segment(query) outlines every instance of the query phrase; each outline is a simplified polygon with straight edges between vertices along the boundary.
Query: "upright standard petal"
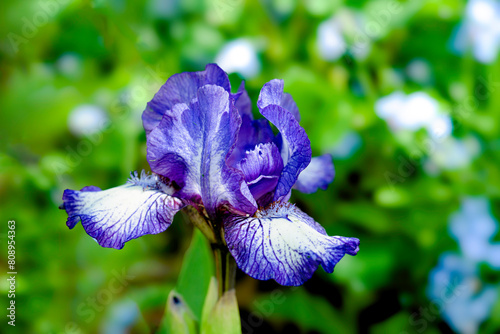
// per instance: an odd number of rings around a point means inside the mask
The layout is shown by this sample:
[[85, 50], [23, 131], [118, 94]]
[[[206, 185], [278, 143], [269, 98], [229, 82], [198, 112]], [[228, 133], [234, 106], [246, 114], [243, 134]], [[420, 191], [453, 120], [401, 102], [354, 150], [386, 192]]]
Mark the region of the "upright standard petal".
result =
[[139, 237], [146, 234], [157, 234], [163, 232], [169, 227], [176, 212], [180, 210], [185, 204], [179, 199], [171, 196], [164, 191], [170, 192], [170, 188], [164, 184], [163, 185], [155, 175], [146, 176], [139, 178], [135, 175], [124, 185], [103, 191], [99, 188], [94, 186], [85, 187], [79, 191], [65, 189], [63, 196], [63, 208], [68, 214], [67, 225], [71, 230], [80, 220], [85, 231], [102, 246], [117, 249], [123, 248], [125, 242]]
[[300, 114], [297, 106], [291, 95], [283, 92], [284, 86], [284, 81], [279, 79], [274, 79], [264, 85], [260, 93], [258, 101], [258, 105], [259, 109], [263, 109], [269, 105], [277, 105], [282, 107], [293, 115], [298, 122], [300, 122]]
[[257, 145], [254, 150], [246, 152], [246, 156], [237, 166], [238, 169], [242, 170], [246, 182], [250, 190], [256, 201], [257, 201], [265, 195], [273, 192], [278, 182], [283, 166], [283, 162], [279, 151], [274, 143], [267, 143]]
[[295, 182], [294, 188], [304, 193], [313, 193], [320, 189], [326, 190], [328, 186], [333, 180], [335, 175], [335, 171], [331, 154], [326, 154], [321, 156], [312, 158], [310, 164], [300, 173], [296, 183]]
[[215, 64], [207, 64], [204, 71], [179, 73], [171, 76], [155, 95], [153, 99], [148, 104], [142, 115], [143, 125], [148, 135], [160, 122], [165, 112], [172, 109], [174, 105], [180, 103], [189, 104], [193, 98], [196, 98], [198, 89], [203, 86], [209, 84], [218, 85], [230, 93], [230, 83], [227, 75], [220, 67]]
[[192, 202], [204, 205], [208, 213], [213, 217], [218, 209], [227, 204], [231, 211], [242, 214], [253, 213], [256, 209], [256, 204], [243, 178], [242, 172], [226, 164], [226, 160], [234, 147], [241, 120], [233, 100], [224, 88], [213, 85], [206, 85], [198, 90], [197, 99], [192, 101], [190, 105], [178, 104], [173, 107], [171, 114], [165, 114], [161, 122], [150, 134], [147, 139], [147, 157], [151, 167], [154, 172], [167, 178], [180, 188], [176, 195]]
[[310, 142], [305, 131], [298, 123], [294, 116], [283, 108], [277, 105], [271, 104], [260, 110], [262, 115], [275, 125], [280, 132], [282, 137], [281, 154], [283, 159], [284, 167], [275, 191], [274, 200], [280, 200], [289, 193], [296, 181], [300, 173], [307, 167], [311, 160], [311, 151]]
[[297, 286], [302, 284], [311, 277], [321, 263], [326, 272], [332, 273], [336, 264], [340, 261], [345, 254], [356, 255], [359, 249], [359, 239], [335, 236], [328, 236], [323, 228], [310, 217], [291, 204], [276, 203], [268, 208], [257, 212], [254, 217], [244, 217], [230, 216], [225, 223], [225, 238], [229, 249], [236, 261], [239, 268], [249, 275], [260, 280], [273, 279], [281, 285]]
[[274, 134], [267, 119], [262, 119], [254, 120], [251, 108], [251, 101], [244, 87], [244, 82], [242, 82], [238, 90], [238, 96], [236, 97], [235, 106], [237, 108], [242, 120], [241, 126], [238, 134], [238, 138], [235, 147], [227, 161], [229, 166], [234, 166], [246, 156], [246, 151], [252, 151], [258, 144], [271, 142], [274, 138]]
[[246, 115], [251, 119], [253, 119], [252, 110], [252, 104], [249, 96], [245, 88], [245, 83], [246, 82], [242, 81], [238, 90], [237, 94], [235, 94], [235, 106], [238, 110], [241, 117], [242, 116]]

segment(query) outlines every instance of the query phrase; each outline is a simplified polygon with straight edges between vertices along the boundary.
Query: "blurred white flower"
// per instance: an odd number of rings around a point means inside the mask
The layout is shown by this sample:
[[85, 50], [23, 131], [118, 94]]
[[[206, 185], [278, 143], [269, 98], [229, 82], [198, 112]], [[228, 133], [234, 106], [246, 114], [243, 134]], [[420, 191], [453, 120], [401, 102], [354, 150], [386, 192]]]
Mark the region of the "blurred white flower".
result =
[[78, 54], [70, 53], [65, 53], [57, 60], [56, 65], [57, 69], [65, 76], [71, 78], [77, 78], [81, 76], [82, 72], [82, 61]]
[[478, 276], [477, 264], [456, 254], [446, 253], [441, 255], [437, 267], [432, 270], [429, 275], [429, 285], [427, 291], [427, 296], [433, 303], [438, 304], [443, 319], [457, 332], [467, 334], [477, 333], [479, 326], [484, 320], [488, 318], [495, 303], [498, 295], [497, 290], [493, 285], [482, 284]]
[[348, 9], [344, 9], [337, 12], [335, 16], [323, 22], [318, 26], [316, 44], [317, 49], [321, 58], [327, 61], [334, 61], [338, 59], [348, 50], [355, 58], [362, 60], [366, 58], [371, 48], [371, 39], [366, 33], [363, 28], [366, 20], [362, 14], [356, 11]]
[[406, 67], [406, 72], [409, 78], [418, 83], [422, 85], [429, 84], [432, 78], [431, 69], [428, 62], [422, 59], [414, 59], [410, 61]]
[[395, 92], [387, 96], [380, 98], [375, 105], [375, 111], [378, 116], [386, 121], [393, 131], [408, 130], [414, 131], [425, 127], [432, 138], [438, 139], [446, 138], [450, 136], [452, 129], [452, 122], [448, 115], [441, 113], [438, 102], [425, 92], [417, 92], [407, 95], [402, 92]]
[[246, 78], [252, 78], [259, 74], [261, 69], [261, 65], [257, 56], [257, 51], [253, 44], [248, 39], [241, 38], [232, 41], [223, 46], [223, 47], [216, 57], [215, 62], [228, 73], [239, 73]]
[[106, 127], [108, 120], [107, 115], [104, 110], [97, 106], [84, 104], [78, 106], [72, 110], [68, 118], [68, 128], [72, 134], [79, 137], [96, 133], [102, 130]]
[[500, 2], [493, 0], [472, 0], [467, 3], [466, 9], [465, 18], [453, 39], [453, 45], [454, 49], [462, 53], [471, 48], [474, 56], [477, 60], [483, 63], [491, 63], [496, 59], [500, 46]]
[[346, 51], [346, 44], [343, 37], [339, 21], [334, 18], [323, 22], [318, 26], [317, 37], [317, 46], [320, 56], [325, 60], [330, 61], [334, 61], [340, 58]]
[[464, 139], [457, 139], [453, 137], [448, 137], [443, 140], [438, 142], [434, 142], [433, 148], [429, 150], [429, 160], [424, 167], [429, 171], [442, 169], [447, 170], [451, 170], [463, 168], [469, 166], [474, 158], [477, 157], [480, 152], [480, 145], [476, 138], [472, 137], [468, 137]]

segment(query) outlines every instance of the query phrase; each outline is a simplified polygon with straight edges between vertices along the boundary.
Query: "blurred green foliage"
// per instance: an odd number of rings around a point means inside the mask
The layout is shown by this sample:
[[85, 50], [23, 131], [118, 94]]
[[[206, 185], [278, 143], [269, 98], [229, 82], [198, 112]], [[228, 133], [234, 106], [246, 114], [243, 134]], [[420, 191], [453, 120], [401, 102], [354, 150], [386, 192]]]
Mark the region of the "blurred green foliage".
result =
[[[300, 108], [303, 126], [310, 137], [314, 156], [338, 149], [347, 133], [357, 133], [361, 144], [347, 156], [334, 159], [337, 177], [328, 190], [309, 195], [294, 193], [292, 200], [324, 226], [329, 234], [361, 238], [360, 254], [342, 259], [331, 276], [320, 271], [301, 288], [283, 288], [272, 282], [258, 282], [240, 273], [236, 282], [244, 333], [263, 333], [267, 330], [286, 333], [413, 333], [422, 328], [411, 325], [410, 315], [430, 305], [425, 293], [429, 274], [442, 252], [459, 247], [448, 233], [448, 220], [464, 195], [483, 195], [491, 199], [494, 214], [500, 215], [500, 156], [499, 121], [500, 95], [498, 91], [500, 60], [487, 65], [479, 63], [469, 54], [459, 56], [450, 50], [450, 41], [466, 7], [464, 1], [401, 1], [401, 11], [385, 20], [376, 14], [391, 4], [387, 1], [225, 0], [159, 1], [44, 0], [40, 1], [5, 1], [0, 4], [0, 110], [0, 199], [2, 252], [6, 252], [7, 220], [15, 219], [17, 256], [16, 329], [20, 333], [75, 333], [120, 332], [147, 333], [159, 327], [169, 292], [176, 286], [199, 319], [212, 264], [205, 253], [191, 254], [190, 263], [182, 264], [194, 228], [179, 214], [166, 233], [146, 236], [128, 243], [122, 251], [100, 248], [78, 225], [72, 232], [65, 226], [66, 214], [58, 209], [64, 189], [96, 185], [103, 189], [123, 184], [131, 170], [149, 169], [146, 159], [146, 141], [140, 117], [143, 108], [170, 75], [184, 71], [202, 70], [229, 41], [245, 36], [255, 44], [261, 69], [257, 75], [246, 80], [246, 87], [254, 103], [264, 82], [281, 77]], [[450, 114], [454, 122], [454, 137], [472, 136], [479, 142], [481, 153], [465, 167], [431, 173], [423, 167], [430, 151], [425, 149], [426, 131], [395, 133], [374, 112], [376, 100], [395, 91], [426, 91]], [[370, 46], [366, 58], [360, 60], [348, 52], [333, 62], [322, 59], [317, 49], [317, 31], [319, 24], [347, 7], [378, 23], [381, 32], [367, 40]], [[103, 129], [89, 136], [75, 135], [67, 125], [71, 113], [79, 105], [93, 105], [105, 111], [108, 121]], [[414, 81], [407, 73], [407, 65], [416, 58], [426, 61], [432, 76], [425, 84]], [[491, 317], [480, 327], [483, 333], [498, 333], [500, 301], [496, 303]], [[448, 325], [438, 316], [426, 322], [426, 333], [450, 332]], [[423, 152], [408, 173], [401, 170], [417, 148]], [[7, 285], [2, 272], [1, 306], [7, 305]], [[488, 269], [485, 279], [498, 285], [499, 276]], [[460, 112], [467, 103], [475, 102], [466, 118]], [[241, 82], [241, 75], [230, 74], [234, 88]]]

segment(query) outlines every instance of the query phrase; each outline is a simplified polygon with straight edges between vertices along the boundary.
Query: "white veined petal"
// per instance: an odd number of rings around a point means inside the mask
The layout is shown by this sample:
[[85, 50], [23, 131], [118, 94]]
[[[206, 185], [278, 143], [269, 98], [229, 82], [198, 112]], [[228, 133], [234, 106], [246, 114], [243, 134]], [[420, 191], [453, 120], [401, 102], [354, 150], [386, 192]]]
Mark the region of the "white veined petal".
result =
[[281, 285], [296, 286], [302, 284], [312, 276], [320, 263], [326, 271], [331, 273], [336, 265], [345, 254], [356, 255], [359, 248], [359, 239], [327, 235], [322, 227], [311, 218], [293, 205], [275, 202], [270, 208], [259, 211], [254, 217], [239, 217], [233, 216], [225, 221], [225, 238], [230, 251], [240, 268], [246, 273], [254, 278], [262, 280], [273, 279]]
[[146, 234], [156, 234], [164, 231], [169, 227], [176, 212], [184, 206], [182, 201], [165, 193], [162, 190], [136, 183], [132, 180], [121, 186], [102, 191], [97, 187], [85, 187], [81, 191], [65, 190], [63, 197], [63, 206], [68, 214], [67, 226], [72, 229], [80, 220], [86, 232], [102, 246], [119, 249], [123, 248], [125, 242]]

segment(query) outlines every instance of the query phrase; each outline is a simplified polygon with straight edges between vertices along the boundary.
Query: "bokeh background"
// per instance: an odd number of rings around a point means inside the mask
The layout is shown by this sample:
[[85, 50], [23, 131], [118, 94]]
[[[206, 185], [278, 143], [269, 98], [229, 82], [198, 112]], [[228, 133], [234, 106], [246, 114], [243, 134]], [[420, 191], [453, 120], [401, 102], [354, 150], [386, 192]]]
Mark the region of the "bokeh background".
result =
[[[229, 73], [234, 88], [244, 79], [254, 103], [263, 84], [273, 78], [285, 79], [285, 90], [293, 95], [302, 115], [301, 123], [311, 139], [313, 155], [332, 153], [337, 177], [328, 190], [309, 195], [293, 193], [292, 201], [322, 224], [330, 235], [354, 236], [362, 240], [359, 255], [342, 259], [331, 276], [320, 270], [301, 288], [283, 288], [273, 282], [258, 282], [238, 272], [237, 291], [244, 333], [500, 333], [500, 237], [497, 232], [500, 213], [500, 122], [500, 2], [491, 0], [454, 1], [272, 0], [190, 0], [112, 1], [42, 0], [38, 1], [3, 1], [0, 5], [0, 194], [2, 266], [7, 264], [7, 220], [16, 219], [17, 272], [16, 327], [7, 326], [5, 318], [1, 322], [2, 333], [150, 333], [159, 327], [169, 291], [177, 287], [198, 317], [212, 267], [207, 246], [181, 214], [167, 232], [134, 240], [118, 251], [99, 247], [78, 225], [72, 232], [65, 226], [66, 213], [58, 209], [64, 189], [95, 185], [104, 189], [123, 184], [132, 170], [149, 169], [146, 160], [146, 141], [140, 118], [144, 106], [172, 73], [202, 70], [206, 63], [217, 62]], [[0, 280], [2, 309], [8, 305], [5, 269]]]

